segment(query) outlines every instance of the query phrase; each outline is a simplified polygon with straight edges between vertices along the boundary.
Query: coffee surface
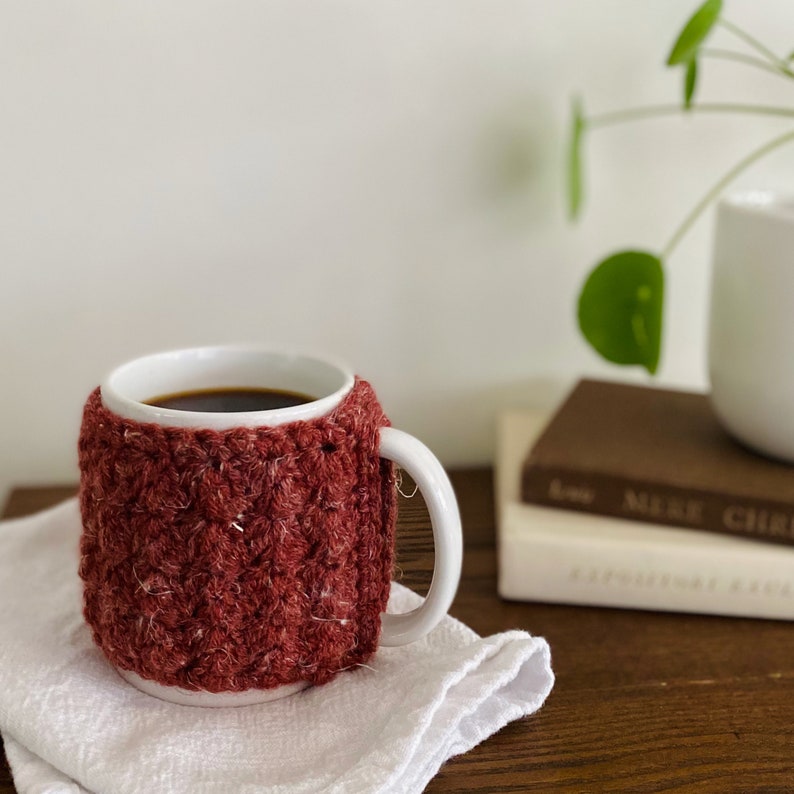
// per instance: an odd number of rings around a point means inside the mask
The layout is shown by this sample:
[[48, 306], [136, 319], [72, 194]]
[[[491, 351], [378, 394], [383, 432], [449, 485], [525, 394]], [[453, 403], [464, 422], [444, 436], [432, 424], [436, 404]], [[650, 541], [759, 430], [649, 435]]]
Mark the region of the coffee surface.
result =
[[197, 412], [226, 413], [270, 410], [290, 407], [311, 402], [317, 398], [305, 394], [283, 390], [256, 388], [219, 388], [181, 392], [159, 396], [143, 401], [148, 405], [155, 407]]

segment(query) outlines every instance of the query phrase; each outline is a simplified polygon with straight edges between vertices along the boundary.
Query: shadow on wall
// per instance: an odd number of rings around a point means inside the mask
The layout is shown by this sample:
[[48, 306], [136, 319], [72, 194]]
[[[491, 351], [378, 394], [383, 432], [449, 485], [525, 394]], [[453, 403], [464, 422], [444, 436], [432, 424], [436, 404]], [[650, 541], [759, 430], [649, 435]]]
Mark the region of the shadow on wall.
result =
[[[493, 461], [497, 420], [500, 412], [523, 409], [551, 411], [574, 384], [576, 378], [557, 376], [537, 376], [524, 379], [492, 384], [481, 388], [466, 389], [462, 386], [452, 387], [444, 394], [437, 392], [423, 397], [417, 396], [401, 404], [400, 410], [389, 413], [392, 423], [397, 427], [412, 433], [429, 445], [442, 461], [454, 461], [454, 466], [475, 466], [490, 465]], [[403, 417], [411, 417], [412, 421], [403, 421]], [[473, 457], [472, 450], [478, 451]]]

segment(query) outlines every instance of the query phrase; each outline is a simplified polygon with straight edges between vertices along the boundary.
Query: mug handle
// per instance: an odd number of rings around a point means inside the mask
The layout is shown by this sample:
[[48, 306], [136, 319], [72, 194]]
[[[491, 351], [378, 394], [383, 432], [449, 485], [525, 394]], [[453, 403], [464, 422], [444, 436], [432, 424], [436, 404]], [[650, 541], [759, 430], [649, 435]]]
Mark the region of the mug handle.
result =
[[382, 626], [380, 644], [384, 646], [396, 646], [410, 643], [423, 637], [436, 626], [449, 610], [460, 579], [462, 563], [462, 529], [458, 506], [449, 478], [437, 458], [421, 441], [406, 433], [391, 427], [383, 427], [380, 431], [380, 456], [405, 469], [416, 483], [425, 500], [432, 526], [435, 551], [434, 569], [430, 588], [422, 605], [408, 612], [399, 614], [381, 613]]

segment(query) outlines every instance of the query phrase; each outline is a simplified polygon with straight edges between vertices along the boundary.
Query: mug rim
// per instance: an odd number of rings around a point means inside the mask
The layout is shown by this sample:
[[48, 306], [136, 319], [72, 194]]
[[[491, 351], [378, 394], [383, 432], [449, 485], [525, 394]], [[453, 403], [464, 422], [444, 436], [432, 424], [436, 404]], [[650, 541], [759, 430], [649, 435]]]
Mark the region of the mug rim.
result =
[[[172, 427], [189, 427], [222, 430], [238, 427], [274, 426], [321, 417], [333, 410], [352, 389], [356, 378], [351, 369], [335, 357], [297, 349], [255, 344], [222, 344], [179, 348], [146, 354], [128, 360], [112, 369], [99, 385], [103, 407], [124, 418]], [[334, 388], [313, 400], [293, 406], [255, 411], [225, 412], [193, 411], [155, 406], [142, 401], [170, 391], [166, 389], [143, 397], [132, 397], [124, 385], [124, 378], [134, 379], [136, 371], [151, 366], [170, 364], [176, 367], [182, 363], [186, 369], [192, 361], [195, 374], [198, 370], [197, 362], [219, 361], [223, 357], [233, 357], [268, 358], [279, 361], [286, 367], [292, 364], [307, 371], [314, 370], [334, 379]], [[195, 388], [229, 387], [234, 389], [234, 384], [214, 383]], [[257, 386], [275, 388], [275, 384], [264, 381]], [[250, 385], [241, 382], [236, 384], [238, 388]], [[181, 391], [176, 383], [171, 392]]]
[[794, 192], [775, 189], [759, 188], [745, 188], [732, 190], [720, 198], [718, 205], [720, 210], [728, 210], [751, 217], [773, 218], [785, 222], [794, 224]]

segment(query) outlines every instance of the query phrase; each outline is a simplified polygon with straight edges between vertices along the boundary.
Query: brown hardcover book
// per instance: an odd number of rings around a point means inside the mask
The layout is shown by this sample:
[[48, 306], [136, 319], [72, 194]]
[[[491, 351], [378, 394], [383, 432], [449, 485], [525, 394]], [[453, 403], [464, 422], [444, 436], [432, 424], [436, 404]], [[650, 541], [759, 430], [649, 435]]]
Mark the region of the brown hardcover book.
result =
[[576, 385], [529, 452], [522, 469], [522, 499], [526, 502], [655, 523], [713, 531], [794, 545], [794, 466], [765, 458], [741, 446], [723, 431], [705, 394], [584, 379]]

